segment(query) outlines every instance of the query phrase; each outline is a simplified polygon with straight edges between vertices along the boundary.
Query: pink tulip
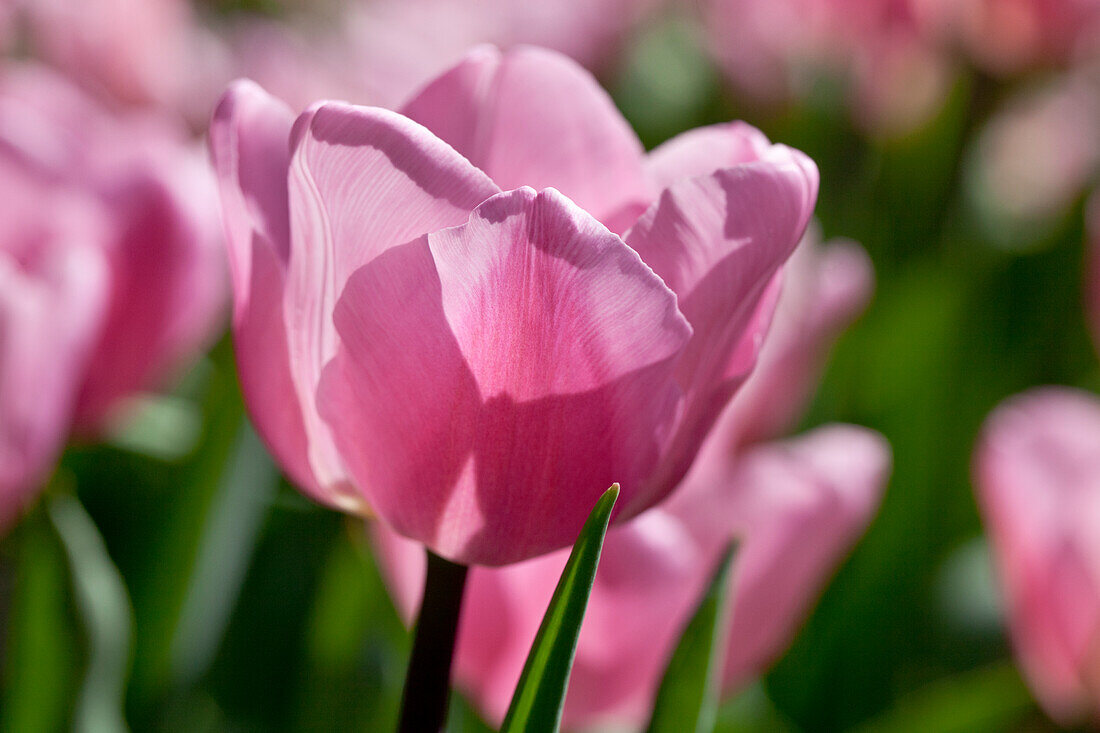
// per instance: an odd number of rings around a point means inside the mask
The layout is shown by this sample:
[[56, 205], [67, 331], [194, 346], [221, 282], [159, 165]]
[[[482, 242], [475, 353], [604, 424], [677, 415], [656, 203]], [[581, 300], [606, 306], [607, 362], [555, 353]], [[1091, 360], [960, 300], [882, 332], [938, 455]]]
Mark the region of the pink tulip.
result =
[[1094, 395], [1067, 388], [1047, 387], [1011, 398], [988, 417], [976, 454], [975, 477], [979, 501], [992, 544], [1006, 603], [1008, 619], [1016, 654], [1034, 693], [1052, 717], [1068, 725], [1100, 711], [1100, 535], [1100, 403]]
[[1097, 53], [1100, 40], [1100, 4], [1094, 0], [920, 0], [922, 12], [944, 37], [961, 45], [976, 65], [988, 72], [1001, 76], [1020, 73], [1037, 66], [1061, 65]]
[[751, 367], [770, 304], [769, 285], [804, 231], [816, 196], [817, 170], [806, 157], [738, 124], [697, 130], [646, 157], [634, 133], [588, 74], [561, 55], [528, 47], [508, 53], [482, 47], [427, 86], [400, 113], [321, 102], [293, 122], [290, 110], [251, 83], [234, 84], [216, 111], [211, 134], [232, 250], [238, 356], [246, 398], [260, 430], [287, 470], [312, 496], [344, 508], [368, 507], [397, 531], [458, 562], [503, 565], [570, 544], [596, 498], [613, 480], [623, 484], [618, 519], [634, 516], [666, 496], [682, 478], [714, 420]]
[[27, 32], [29, 46], [37, 58], [48, 62], [96, 93], [123, 104], [175, 104], [190, 84], [189, 76], [202, 61], [192, 45], [194, 25], [190, 4], [184, 0], [13, 0]]
[[993, 116], [979, 136], [971, 170], [972, 194], [986, 224], [1000, 224], [1010, 231], [1019, 231], [1022, 225], [1038, 225], [1065, 213], [1088, 186], [1100, 163], [1100, 145], [1096, 133], [1100, 123], [1100, 94], [1086, 73], [1063, 75], [1050, 84], [1016, 95]]
[[377, 0], [353, 5], [347, 19], [349, 54], [359, 60], [353, 67], [365, 70], [372, 103], [392, 107], [407, 99], [409, 93], [459, 61], [471, 46], [488, 43], [507, 49], [522, 44], [537, 45], [563, 53], [591, 70], [607, 67], [630, 30], [657, 4], [659, 0], [558, 0], [554, 2], [528, 2], [521, 0]]
[[862, 126], [881, 134], [902, 134], [923, 123], [940, 108], [949, 88], [952, 70], [916, 0], [706, 0], [703, 16], [711, 51], [735, 86], [755, 99], [771, 104], [810, 96], [822, 77], [832, 77], [844, 83], [855, 118]]
[[[709, 483], [679, 492], [668, 502], [609, 532], [581, 634], [564, 712], [564, 726], [571, 729], [613, 724], [637, 729], [647, 717], [663, 669], [725, 543], [734, 536], [741, 539], [731, 591], [734, 599], [722, 687], [729, 693], [768, 666], [784, 650], [831, 573], [870, 519], [889, 468], [889, 450], [880, 436], [864, 429], [838, 425], [818, 429], [800, 438], [751, 448], [737, 460], [698, 466], [691, 474]], [[456, 657], [456, 678], [492, 724], [502, 719], [525, 659], [568, 554], [565, 550], [505, 568], [474, 568], [469, 577]], [[379, 557], [399, 608], [408, 620], [413, 615], [424, 573], [424, 556], [417, 545], [376, 524], [374, 534]]]
[[[133, 392], [158, 387], [167, 375], [209, 342], [220, 322], [225, 285], [222, 245], [218, 230], [214, 186], [200, 152], [188, 143], [184, 132], [151, 117], [110, 115], [60, 78], [44, 70], [28, 67], [6, 69], [0, 79], [0, 112], [5, 124], [1, 133], [2, 152], [16, 165], [70, 196], [81, 198], [105, 223], [102, 233], [88, 237], [106, 260], [110, 274], [107, 310], [77, 396], [75, 422], [79, 431], [96, 433]], [[49, 207], [34, 207], [32, 214], [45, 221], [54, 216]]]
[[77, 196], [56, 187], [13, 158], [0, 151], [0, 532], [4, 531], [43, 484], [66, 439], [74, 403], [93, 346], [101, 327], [107, 299], [107, 267], [96, 241], [104, 226], [96, 209]]

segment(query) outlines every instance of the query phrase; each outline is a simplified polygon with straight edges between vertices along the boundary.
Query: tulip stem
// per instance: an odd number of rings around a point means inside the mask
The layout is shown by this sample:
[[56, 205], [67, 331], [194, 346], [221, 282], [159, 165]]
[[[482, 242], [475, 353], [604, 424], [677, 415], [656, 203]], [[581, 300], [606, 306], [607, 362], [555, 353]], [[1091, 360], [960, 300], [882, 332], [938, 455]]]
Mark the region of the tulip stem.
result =
[[467, 573], [467, 566], [452, 563], [427, 550], [427, 573], [420, 613], [414, 632], [413, 647], [405, 683], [398, 729], [399, 733], [438, 733], [443, 727], [447, 711], [450, 673]]

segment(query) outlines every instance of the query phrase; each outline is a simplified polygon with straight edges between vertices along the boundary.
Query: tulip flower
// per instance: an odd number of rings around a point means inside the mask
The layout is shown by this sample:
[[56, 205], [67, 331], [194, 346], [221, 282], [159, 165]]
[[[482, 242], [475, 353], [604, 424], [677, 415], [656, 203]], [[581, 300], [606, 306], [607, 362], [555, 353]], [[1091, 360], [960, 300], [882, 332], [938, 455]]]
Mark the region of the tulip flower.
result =
[[1006, 240], [1047, 227], [1066, 212], [1088, 186], [1100, 163], [1100, 146], [1094, 134], [1100, 122], [1100, 94], [1086, 73], [1064, 75], [1048, 84], [1013, 96], [988, 122], [978, 137], [969, 171], [970, 193], [980, 211], [979, 222]]
[[[852, 241], [820, 246], [811, 232], [790, 260], [773, 324], [763, 344], [756, 368], [720, 419], [685, 481], [669, 501], [609, 532], [581, 635], [565, 710], [566, 727], [584, 728], [601, 723], [638, 727], [648, 713], [664, 665], [707, 580], [707, 575], [731, 536], [743, 540], [734, 568], [733, 607], [723, 688], [729, 694], [780, 656], [834, 567], [870, 519], [888, 469], [889, 452], [881, 438], [867, 430], [844, 426], [821, 428], [793, 441], [752, 445], [786, 430], [805, 404], [831, 342], [865, 306], [871, 291], [872, 270], [865, 253]], [[504, 568], [472, 569], [457, 650], [457, 679], [490, 721], [500, 721], [567, 555], [564, 551]], [[402, 615], [411, 620], [424, 576], [424, 560], [416, 544], [377, 524], [371, 530], [383, 572]]]
[[614, 481], [622, 485], [618, 521], [635, 515], [666, 497], [680, 481], [717, 416], [750, 370], [775, 297], [772, 282], [804, 231], [817, 195], [817, 168], [803, 155], [738, 124], [692, 131], [646, 156], [633, 133], [595, 81], [576, 64], [553, 52], [524, 47], [505, 53], [482, 47], [428, 85], [399, 113], [338, 103], [319, 103], [298, 117], [250, 82], [235, 83], [215, 112], [211, 136], [231, 247], [238, 359], [249, 408], [274, 454], [306, 492], [337, 507], [371, 510], [400, 533], [459, 563], [501, 565], [571, 544], [594, 500]]
[[1100, 6], [1092, 0], [920, 0], [921, 9], [928, 21], [945, 39], [964, 47], [972, 61], [981, 69], [999, 76], [1018, 74], [1039, 66], [1063, 65], [1086, 56], [1095, 55], [1100, 37]]
[[[160, 386], [165, 377], [210, 341], [220, 321], [225, 289], [222, 241], [218, 232], [214, 185], [198, 151], [190, 145], [184, 132], [153, 117], [109, 114], [63, 79], [37, 67], [12, 68], [0, 75], [0, 111], [6, 124], [0, 134], [0, 155], [27, 181], [44, 181], [67, 196], [81, 199], [103, 223], [98, 233], [81, 237], [98, 248], [108, 267], [106, 312], [78, 390], [73, 419], [81, 433], [99, 433], [123, 405], [124, 397]], [[55, 212], [39, 205], [25, 214], [47, 222]]]
[[345, 19], [350, 57], [358, 60], [352, 67], [363, 70], [373, 103], [392, 107], [407, 99], [409, 93], [459, 61], [471, 46], [488, 43], [507, 49], [522, 44], [537, 45], [562, 53], [587, 68], [598, 71], [612, 63], [626, 36], [657, 4], [657, 0], [559, 0], [550, 4], [509, 0], [374, 0], [353, 5]]
[[95, 241], [105, 225], [96, 210], [81, 199], [40, 180], [12, 160], [0, 156], [0, 301], [0, 532], [6, 529], [46, 479], [64, 443], [77, 394], [106, 310], [108, 279], [107, 264]]
[[975, 458], [975, 479], [979, 502], [990, 539], [1007, 609], [1008, 621], [1017, 657], [1036, 697], [1055, 720], [1070, 725], [1100, 711], [1100, 635], [1100, 534], [1100, 401], [1093, 395], [1069, 388], [1046, 387], [1013, 397], [993, 412], [985, 424]]
[[122, 104], [176, 104], [188, 86], [197, 61], [192, 54], [194, 20], [190, 5], [186, 0], [85, 0], [76, 3], [65, 0], [15, 0], [16, 13], [26, 32], [28, 45], [37, 58], [48, 62], [95, 93]]
[[874, 132], [889, 135], [904, 134], [928, 120], [941, 106], [950, 87], [952, 69], [918, 0], [708, 0], [703, 5], [703, 18], [711, 52], [733, 84], [742, 92], [772, 106], [790, 99], [807, 98], [823, 76], [841, 80], [849, 94], [854, 117], [862, 126]]

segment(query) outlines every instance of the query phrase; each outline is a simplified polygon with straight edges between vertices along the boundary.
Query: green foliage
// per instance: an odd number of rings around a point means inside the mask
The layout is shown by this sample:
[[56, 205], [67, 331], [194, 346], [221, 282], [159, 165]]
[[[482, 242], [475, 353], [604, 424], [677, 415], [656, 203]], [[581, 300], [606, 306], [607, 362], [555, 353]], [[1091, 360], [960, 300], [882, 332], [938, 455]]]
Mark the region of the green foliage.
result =
[[580, 533], [561, 576], [532, 646], [501, 729], [502, 733], [535, 733], [558, 730], [576, 646], [603, 545], [611, 513], [619, 493], [619, 484], [613, 484], [596, 504]]
[[649, 733], [710, 733], [715, 726], [729, 619], [730, 579], [735, 547], [731, 545], [722, 556], [707, 587], [681, 637], [670, 659], [655, 697], [654, 708], [648, 727]]

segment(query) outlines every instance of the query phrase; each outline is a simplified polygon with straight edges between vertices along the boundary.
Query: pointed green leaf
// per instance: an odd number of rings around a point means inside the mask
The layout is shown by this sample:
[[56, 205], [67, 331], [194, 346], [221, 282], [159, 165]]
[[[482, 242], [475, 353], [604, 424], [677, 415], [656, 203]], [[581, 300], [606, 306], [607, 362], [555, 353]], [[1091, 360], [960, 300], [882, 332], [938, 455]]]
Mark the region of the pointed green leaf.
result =
[[619, 484], [613, 484], [600, 498], [579, 534], [534, 641], [501, 729], [501, 733], [533, 733], [557, 731], [560, 725], [562, 710], [578, 638], [600, 557], [611, 513], [619, 493]]
[[730, 577], [735, 547], [732, 543], [724, 553], [713, 574], [711, 580], [669, 661], [656, 695], [654, 709], [648, 728], [649, 733], [681, 732], [708, 733], [714, 729], [717, 713], [720, 682], [728, 625], [728, 605], [730, 590]]

